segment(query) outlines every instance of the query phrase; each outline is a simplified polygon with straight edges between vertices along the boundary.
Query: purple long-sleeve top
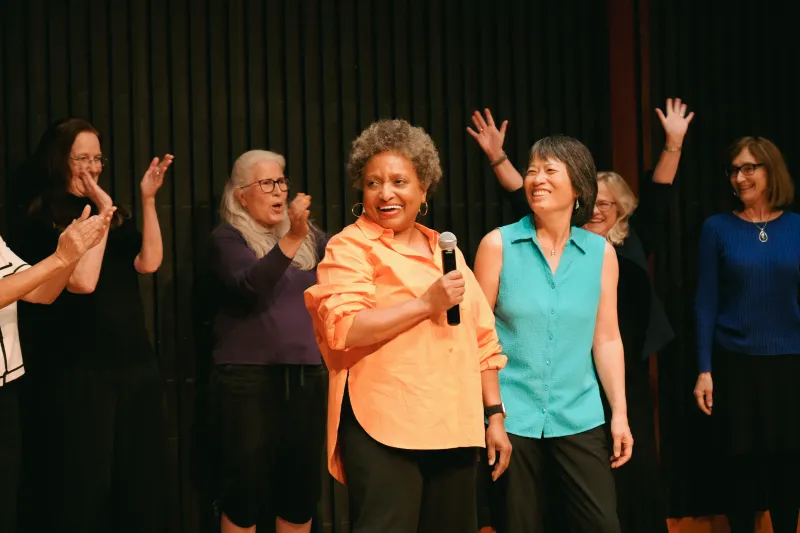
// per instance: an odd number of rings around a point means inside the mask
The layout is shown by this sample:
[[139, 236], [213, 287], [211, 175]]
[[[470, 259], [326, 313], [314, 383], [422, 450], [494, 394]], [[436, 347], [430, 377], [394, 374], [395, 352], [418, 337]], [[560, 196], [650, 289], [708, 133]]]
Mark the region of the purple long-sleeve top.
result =
[[[318, 365], [323, 362], [314, 336], [311, 319], [305, 306], [303, 295], [305, 290], [316, 283], [316, 268], [309, 271], [299, 270], [277, 245], [260, 260], [249, 247], [241, 233], [228, 223], [215, 228], [210, 237], [210, 257], [211, 267], [217, 282], [217, 310], [213, 324], [213, 356], [215, 364], [238, 364], [261, 365], [286, 364]], [[316, 244], [319, 260], [323, 257], [327, 240], [324, 234], [315, 231]]]

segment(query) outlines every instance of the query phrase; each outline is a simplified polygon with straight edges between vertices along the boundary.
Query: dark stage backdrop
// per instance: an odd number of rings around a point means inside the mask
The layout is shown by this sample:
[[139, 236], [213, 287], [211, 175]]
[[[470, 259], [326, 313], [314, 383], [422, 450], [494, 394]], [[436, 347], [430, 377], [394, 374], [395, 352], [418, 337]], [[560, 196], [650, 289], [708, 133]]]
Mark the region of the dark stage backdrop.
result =
[[[209, 361], [208, 317], [203, 304], [207, 235], [217, 222], [218, 198], [235, 157], [250, 148], [265, 148], [285, 153], [294, 190], [312, 194], [315, 223], [333, 234], [354, 220], [349, 210], [358, 197], [345, 178], [344, 167], [350, 144], [364, 126], [381, 117], [403, 117], [428, 130], [440, 150], [445, 176], [424, 222], [439, 230], [452, 230], [470, 259], [485, 232], [510, 220], [484, 156], [464, 130], [473, 109], [489, 105], [497, 118], [511, 118], [506, 151], [520, 167], [533, 140], [556, 131], [578, 137], [590, 147], [601, 169], [611, 164], [607, 16], [605, 3], [593, 0], [472, 2], [453, 0], [368, 1], [364, 0], [2, 0], [0, 15], [0, 231], [7, 236], [15, 186], [10, 173], [32, 150], [49, 122], [67, 116], [88, 117], [104, 134], [103, 150], [111, 162], [100, 182], [119, 203], [139, 212], [138, 182], [151, 157], [169, 152], [177, 157], [157, 201], [166, 254], [160, 271], [141, 280], [148, 323], [166, 381], [169, 433], [165, 448], [169, 458], [169, 532], [208, 531], [210, 507], [204, 492], [212, 462], [203, 445], [210, 441], [202, 423], [206, 415], [202, 408]], [[324, 531], [348, 531], [345, 491], [326, 477], [318, 524]]]
[[[692, 305], [696, 283], [697, 240], [704, 218], [732, 207], [734, 197], [724, 172], [727, 145], [743, 135], [763, 135], [779, 145], [798, 186], [800, 171], [796, 70], [800, 50], [795, 19], [789, 16], [788, 4], [776, 1], [715, 3], [686, 0], [644, 0], [638, 2], [643, 41], [643, 119], [651, 119], [654, 127], [659, 127], [657, 118], [651, 114], [653, 107], [662, 105], [667, 96], [680, 95], [697, 114], [686, 137], [669, 225], [656, 256], [656, 281], [679, 337], [659, 358], [661, 449], [662, 462], [669, 484], [672, 516], [706, 515], [720, 511], [718, 466], [710, 439], [710, 421], [696, 406], [692, 393], [697, 374]], [[646, 140], [647, 158], [656, 159], [664, 141], [662, 133]], [[643, 120], [644, 133], [650, 130]]]

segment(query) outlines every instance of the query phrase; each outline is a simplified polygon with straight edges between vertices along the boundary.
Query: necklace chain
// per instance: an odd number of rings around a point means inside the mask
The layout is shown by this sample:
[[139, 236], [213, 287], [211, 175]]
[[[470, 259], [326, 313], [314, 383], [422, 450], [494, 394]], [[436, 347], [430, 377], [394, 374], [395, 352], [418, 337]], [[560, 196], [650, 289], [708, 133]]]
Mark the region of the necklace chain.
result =
[[742, 213], [746, 216], [749, 221], [755, 225], [760, 230], [758, 236], [759, 241], [763, 243], [767, 242], [769, 237], [765, 230], [770, 220], [763, 222], [763, 226], [759, 225], [759, 223], [755, 222], [746, 212], [742, 211]]
[[549, 252], [550, 257], [555, 257], [556, 255], [557, 250], [560, 246], [564, 246], [569, 239], [570, 234], [571, 236], [571, 230], [570, 233], [567, 237], [563, 245], [559, 245], [555, 242], [554, 241], [554, 246], [545, 245], [541, 240], [539, 240], [539, 244], [544, 248], [550, 251]]
[[556, 251], [557, 249], [555, 247], [545, 246], [550, 252], [550, 256], [553, 257], [557, 256], [556, 255]]

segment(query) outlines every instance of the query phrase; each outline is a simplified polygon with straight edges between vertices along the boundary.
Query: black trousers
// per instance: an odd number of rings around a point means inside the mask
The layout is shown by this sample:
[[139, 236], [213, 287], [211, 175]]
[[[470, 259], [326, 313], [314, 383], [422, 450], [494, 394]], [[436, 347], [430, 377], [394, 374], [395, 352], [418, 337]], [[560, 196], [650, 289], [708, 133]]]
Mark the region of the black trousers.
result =
[[7, 533], [15, 533], [17, 525], [17, 504], [21, 458], [21, 437], [19, 393], [21, 377], [0, 387], [0, 532]]
[[324, 468], [324, 448], [326, 425], [327, 369], [322, 365], [217, 365], [212, 378], [216, 400], [216, 426], [220, 434], [222, 460], [220, 510], [238, 527], [249, 527], [257, 524], [260, 517], [270, 528], [277, 516], [291, 523], [300, 524], [308, 522], [316, 513], [321, 493], [321, 485]]
[[26, 467], [32, 464], [38, 466], [27, 471], [26, 531], [80, 531], [84, 533], [161, 532], [164, 528], [166, 435], [163, 383], [155, 358], [121, 367], [102, 369], [72, 367], [42, 376], [28, 393], [39, 400], [37, 409], [25, 410], [26, 417], [41, 416], [41, 420], [27, 420], [24, 438], [38, 457], [31, 457], [26, 443]]
[[[508, 434], [514, 451], [507, 472], [489, 489], [492, 508], [498, 533], [539, 533], [543, 531], [549, 501], [557, 498], [566, 520], [563, 530], [575, 533], [620, 533], [620, 527], [616, 512], [616, 497], [614, 481], [610, 467], [607, 439], [602, 425], [586, 432], [564, 437], [537, 439]], [[548, 531], [561, 531], [561, 528], [554, 529], [548, 520]]]
[[346, 392], [339, 433], [343, 461], [348, 484], [351, 513], [351, 533], [477, 533], [476, 484], [477, 450], [473, 448], [461, 448], [442, 450], [407, 450], [388, 447], [371, 438], [354, 417]]

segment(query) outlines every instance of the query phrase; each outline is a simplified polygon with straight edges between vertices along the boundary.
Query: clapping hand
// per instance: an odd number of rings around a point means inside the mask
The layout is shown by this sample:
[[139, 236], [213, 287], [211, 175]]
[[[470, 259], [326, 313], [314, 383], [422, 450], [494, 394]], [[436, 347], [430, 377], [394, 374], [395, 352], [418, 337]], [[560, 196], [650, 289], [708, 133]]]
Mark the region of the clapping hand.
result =
[[289, 234], [299, 240], [304, 239], [308, 233], [309, 229], [309, 224], [311, 196], [303, 193], [298, 193], [288, 207], [288, 217], [290, 221], [290, 225]]
[[143, 200], [153, 199], [160, 188], [163, 184], [165, 175], [168, 169], [174, 160], [174, 156], [170, 154], [166, 154], [160, 161], [158, 157], [153, 158], [141, 181], [141, 191]]
[[109, 226], [111, 219], [116, 208], [112, 205], [97, 215], [89, 216], [91, 209], [87, 204], [79, 218], [74, 220], [60, 235], [55, 255], [67, 265], [75, 263], [90, 249], [98, 244], [102, 239]]
[[97, 207], [101, 213], [108, 211], [113, 205], [113, 201], [109, 195], [103, 190], [89, 172], [84, 170], [79, 176], [78, 187], [81, 194], [85, 197], [89, 198]]

